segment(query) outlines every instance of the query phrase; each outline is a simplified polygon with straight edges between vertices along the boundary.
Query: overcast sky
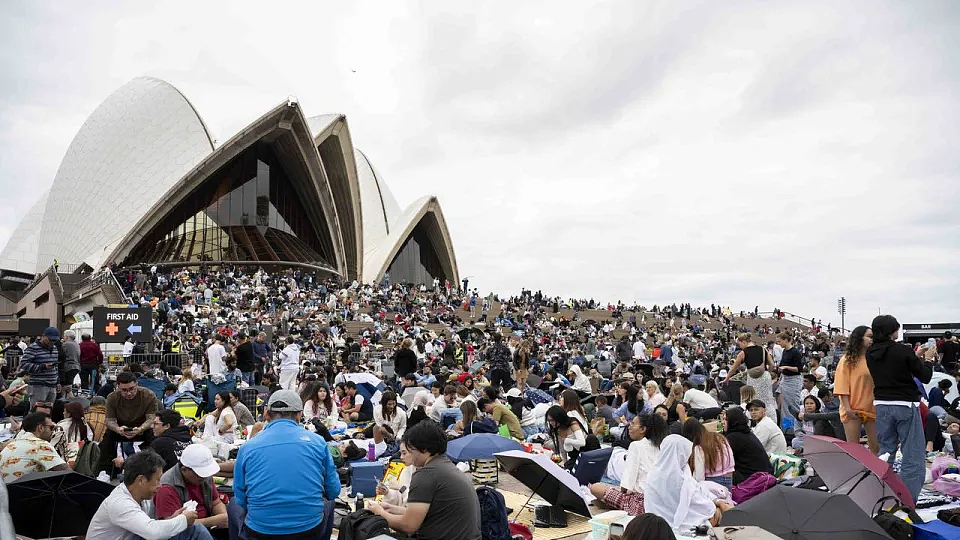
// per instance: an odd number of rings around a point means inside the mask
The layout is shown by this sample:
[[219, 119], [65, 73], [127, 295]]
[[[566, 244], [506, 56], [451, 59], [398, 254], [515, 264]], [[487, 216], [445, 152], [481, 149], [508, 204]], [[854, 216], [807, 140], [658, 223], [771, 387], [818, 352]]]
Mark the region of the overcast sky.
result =
[[554, 295], [653, 303], [685, 302], [787, 311], [837, 322], [836, 298], [848, 297], [847, 326], [869, 322], [879, 309], [907, 322], [960, 321], [960, 31], [960, 2], [947, 0], [916, 2], [423, 2], [162, 2], [70, 3], [7, 1], [0, 24], [0, 186], [8, 201], [0, 218], [0, 242], [4, 242], [34, 200], [52, 184], [59, 162], [83, 121], [111, 92], [134, 77], [147, 74], [169, 81], [189, 98], [220, 142], [289, 96], [296, 96], [308, 115], [346, 113], [355, 143], [372, 160], [403, 207], [425, 193], [438, 195], [453, 238], [461, 274], [481, 289], [513, 294], [523, 286]]

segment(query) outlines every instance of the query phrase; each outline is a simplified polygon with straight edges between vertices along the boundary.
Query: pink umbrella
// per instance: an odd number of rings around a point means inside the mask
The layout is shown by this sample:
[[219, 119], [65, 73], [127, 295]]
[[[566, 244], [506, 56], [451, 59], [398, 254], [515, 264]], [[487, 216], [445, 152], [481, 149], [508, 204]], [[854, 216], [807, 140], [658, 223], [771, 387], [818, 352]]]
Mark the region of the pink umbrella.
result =
[[870, 516], [876, 511], [877, 503], [886, 497], [896, 497], [904, 507], [914, 508], [915, 504], [909, 491], [899, 476], [887, 462], [881, 460], [860, 444], [823, 436], [809, 435], [804, 437], [803, 456], [815, 470], [832, 493], [846, 494]]

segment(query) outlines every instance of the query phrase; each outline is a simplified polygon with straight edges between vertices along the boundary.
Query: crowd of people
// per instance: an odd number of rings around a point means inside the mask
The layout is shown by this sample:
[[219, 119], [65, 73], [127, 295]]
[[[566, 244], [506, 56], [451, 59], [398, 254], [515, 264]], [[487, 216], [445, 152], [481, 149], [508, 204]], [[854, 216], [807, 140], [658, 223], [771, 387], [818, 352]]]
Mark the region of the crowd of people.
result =
[[[37, 339], [11, 343], [20, 360], [2, 394], [14, 436], [0, 452], [0, 476], [6, 483], [31, 472], [75, 468], [121, 480], [91, 522], [86, 538], [205, 538], [243, 533], [248, 538], [329, 538], [333, 505], [342, 490], [334, 455], [401, 459], [407, 466], [398, 481], [376, 488], [383, 501], [366, 506], [397, 531], [424, 539], [480, 540], [480, 507], [470, 480], [446, 456], [447, 440], [478, 433], [495, 433], [541, 446], [570, 470], [581, 453], [613, 446], [602, 481], [587, 486], [598, 504], [637, 516], [630, 529], [685, 531], [718, 520], [732, 506], [731, 489], [758, 473], [772, 473], [771, 454], [802, 453], [805, 436], [823, 435], [865, 443], [873, 453], [901, 459], [900, 474], [915, 498], [923, 484], [926, 452], [943, 450], [960, 427], [960, 399], [947, 403], [950, 378], [926, 393], [934, 370], [955, 373], [960, 345], [952, 334], [912, 347], [898, 341], [899, 322], [884, 315], [846, 335], [833, 327], [790, 325], [777, 309], [772, 319], [715, 305], [695, 308], [689, 304], [650, 308], [554, 298], [526, 290], [514, 297], [481, 296], [466, 283], [392, 284], [337, 283], [297, 269], [278, 272], [240, 268], [124, 271], [117, 274], [132, 301], [154, 309], [156, 342], [127, 345], [113, 369], [91, 338], [48, 329]], [[211, 411], [194, 422], [174, 407], [187, 395]], [[216, 444], [240, 446], [234, 459], [215, 460]], [[232, 498], [218, 491], [213, 476], [232, 478]], [[202, 386], [233, 384], [209, 399]], [[258, 389], [260, 405], [242, 399], [246, 389]], [[163, 398], [143, 382], [160, 379]], [[138, 357], [137, 346], [161, 353]], [[352, 437], [342, 427], [358, 425]]]

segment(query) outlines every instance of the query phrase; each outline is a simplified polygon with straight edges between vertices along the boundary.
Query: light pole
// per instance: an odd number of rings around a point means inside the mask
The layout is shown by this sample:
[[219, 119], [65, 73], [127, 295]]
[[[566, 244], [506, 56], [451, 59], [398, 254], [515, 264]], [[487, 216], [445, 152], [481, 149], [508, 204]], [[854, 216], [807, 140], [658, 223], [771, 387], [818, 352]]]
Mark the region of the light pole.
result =
[[838, 312], [841, 316], [841, 334], [845, 336], [845, 315], [847, 310], [846, 307], [846, 301], [845, 297], [840, 297], [838, 300]]

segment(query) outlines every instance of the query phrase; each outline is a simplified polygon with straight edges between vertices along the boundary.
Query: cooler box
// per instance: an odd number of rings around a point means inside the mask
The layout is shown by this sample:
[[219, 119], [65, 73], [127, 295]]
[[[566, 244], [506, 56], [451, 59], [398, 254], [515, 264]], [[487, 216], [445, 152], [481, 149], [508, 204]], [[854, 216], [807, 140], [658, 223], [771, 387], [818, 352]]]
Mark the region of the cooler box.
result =
[[913, 523], [914, 540], [955, 540], [960, 539], [960, 528], [946, 523], [940, 520], [934, 520], [921, 524]]
[[585, 485], [599, 482], [605, 473], [609, 461], [613, 451], [611, 447], [585, 452], [581, 452], [577, 458], [574, 468], [573, 474], [581, 485]]
[[351, 483], [351, 497], [355, 497], [358, 494], [363, 494], [365, 498], [370, 499], [376, 496], [376, 486], [382, 480], [384, 473], [384, 465], [379, 461], [360, 461], [348, 463], [349, 472]]

